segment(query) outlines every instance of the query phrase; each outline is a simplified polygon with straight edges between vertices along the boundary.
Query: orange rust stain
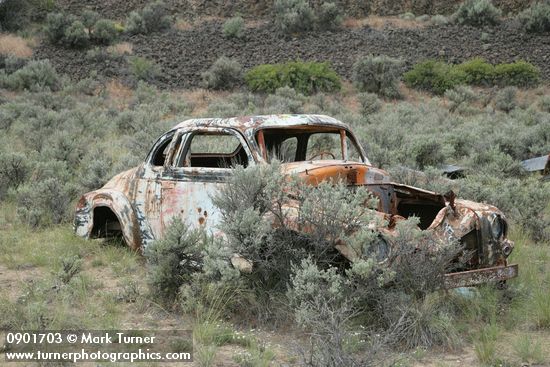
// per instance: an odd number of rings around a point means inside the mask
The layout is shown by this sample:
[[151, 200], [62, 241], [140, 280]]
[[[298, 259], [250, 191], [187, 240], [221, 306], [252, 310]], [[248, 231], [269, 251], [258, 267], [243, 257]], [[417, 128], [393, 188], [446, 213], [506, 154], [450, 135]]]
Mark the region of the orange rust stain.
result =
[[200, 207], [198, 208], [197, 209], [198, 213], [200, 214], [202, 212], [202, 208]]
[[199, 217], [199, 223], [200, 225], [204, 224], [205, 220], [205, 218], [203, 217]]

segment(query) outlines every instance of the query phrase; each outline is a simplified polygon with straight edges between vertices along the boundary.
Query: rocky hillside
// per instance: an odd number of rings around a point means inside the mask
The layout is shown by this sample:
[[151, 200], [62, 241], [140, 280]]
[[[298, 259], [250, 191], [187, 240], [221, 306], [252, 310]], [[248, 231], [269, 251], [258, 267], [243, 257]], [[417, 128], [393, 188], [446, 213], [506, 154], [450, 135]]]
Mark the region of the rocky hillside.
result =
[[[382, 15], [395, 15], [410, 11], [416, 14], [449, 14], [455, 10], [461, 0], [404, 0], [400, 1], [392, 0], [334, 0], [345, 12], [347, 16], [362, 17], [373, 14]], [[274, 0], [235, 0], [231, 1], [219, 0], [165, 0], [172, 13], [187, 18], [194, 18], [200, 16], [229, 17], [239, 13], [248, 18], [270, 16], [270, 11]], [[125, 18], [130, 11], [142, 8], [149, 1], [145, 0], [128, 0], [124, 1], [110, 0], [90, 0], [85, 2], [78, 0], [58, 0], [59, 7], [74, 13], [78, 13], [87, 8], [95, 10], [107, 17], [117, 19]], [[516, 12], [528, 6], [534, 0], [493, 0], [495, 5], [502, 9], [504, 13]], [[313, 4], [322, 3], [324, 0], [311, 0]]]
[[[427, 58], [441, 58], [451, 62], [459, 62], [479, 55], [492, 63], [511, 62], [520, 59], [532, 62], [541, 69], [543, 78], [548, 79], [550, 75], [550, 38], [545, 34], [538, 35], [522, 32], [515, 21], [509, 20], [496, 27], [477, 28], [453, 25], [412, 28], [390, 28], [376, 29], [368, 27], [346, 28], [336, 32], [310, 32], [298, 38], [286, 39], [277, 34], [269, 22], [246, 30], [243, 39], [228, 39], [223, 36], [221, 21], [204, 22], [191, 29], [185, 30], [173, 29], [167, 32], [146, 35], [126, 36], [124, 40], [132, 44], [134, 55], [142, 56], [155, 61], [162, 69], [157, 81], [160, 85], [173, 88], [199, 86], [202, 73], [221, 55], [235, 58], [246, 68], [265, 63], [272, 63], [298, 59], [306, 61], [329, 61], [342, 76], [350, 77], [352, 63], [360, 56], [370, 54], [382, 54], [403, 58], [407, 66]], [[72, 50], [42, 42], [35, 51], [35, 58], [49, 58], [57, 68], [78, 79], [87, 77], [93, 70], [106, 77], [120, 76], [128, 75], [128, 66], [124, 60], [107, 59], [83, 62], [87, 50]]]

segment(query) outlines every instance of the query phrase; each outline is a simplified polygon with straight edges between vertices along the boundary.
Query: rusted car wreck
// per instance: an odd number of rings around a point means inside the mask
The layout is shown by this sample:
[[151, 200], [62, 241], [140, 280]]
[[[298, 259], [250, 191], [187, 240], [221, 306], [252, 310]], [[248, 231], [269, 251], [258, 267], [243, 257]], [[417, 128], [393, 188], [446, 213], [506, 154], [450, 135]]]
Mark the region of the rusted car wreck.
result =
[[[517, 265], [508, 265], [506, 260], [513, 249], [513, 243], [507, 239], [508, 224], [503, 213], [493, 206], [455, 198], [452, 192], [444, 195], [392, 182], [386, 172], [371, 165], [355, 136], [347, 125], [328, 116], [314, 115], [271, 115], [220, 119], [193, 119], [182, 122], [160, 137], [153, 146], [144, 163], [116, 176], [101, 188], [83, 195], [77, 205], [74, 224], [76, 233], [81, 237], [94, 238], [120, 234], [131, 248], [140, 250], [159, 237], [174, 217], [179, 217], [192, 226], [203, 226], [215, 233], [221, 217], [212, 203], [211, 195], [218, 190], [232, 173], [232, 165], [239, 164], [244, 166], [266, 164], [273, 155], [277, 157], [285, 174], [293, 174], [314, 185], [320, 181], [337, 178], [347, 180], [348, 185], [365, 185], [379, 200], [378, 211], [390, 220], [415, 216], [420, 219], [420, 228], [432, 232], [434, 236], [457, 239], [473, 255], [464, 271], [447, 274], [444, 285], [448, 288], [472, 285], [493, 281], [503, 281], [517, 276]], [[355, 255], [344, 245], [337, 248], [348, 260], [354, 261]]]

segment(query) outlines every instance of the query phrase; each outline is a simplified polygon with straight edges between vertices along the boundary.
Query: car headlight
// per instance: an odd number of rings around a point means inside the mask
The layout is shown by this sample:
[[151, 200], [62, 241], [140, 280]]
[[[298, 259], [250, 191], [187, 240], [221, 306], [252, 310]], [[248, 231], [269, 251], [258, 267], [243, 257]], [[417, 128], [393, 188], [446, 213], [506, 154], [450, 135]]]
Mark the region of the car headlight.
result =
[[390, 247], [387, 241], [380, 235], [379, 235], [375, 241], [365, 252], [365, 256], [375, 258], [377, 262], [383, 262], [389, 257], [390, 253]]
[[491, 225], [491, 231], [494, 239], [500, 239], [504, 233], [505, 225], [505, 224], [503, 220], [500, 215], [494, 213], [490, 216], [489, 220]]

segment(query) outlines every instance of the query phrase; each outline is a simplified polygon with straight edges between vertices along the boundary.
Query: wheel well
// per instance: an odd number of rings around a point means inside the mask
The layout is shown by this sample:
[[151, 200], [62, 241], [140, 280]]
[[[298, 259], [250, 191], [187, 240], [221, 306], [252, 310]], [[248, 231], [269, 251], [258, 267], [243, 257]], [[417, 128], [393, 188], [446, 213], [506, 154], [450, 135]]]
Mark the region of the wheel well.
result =
[[108, 207], [103, 206], [94, 208], [93, 213], [93, 225], [90, 237], [95, 238], [101, 238], [122, 237], [122, 228], [118, 218], [114, 212]]

